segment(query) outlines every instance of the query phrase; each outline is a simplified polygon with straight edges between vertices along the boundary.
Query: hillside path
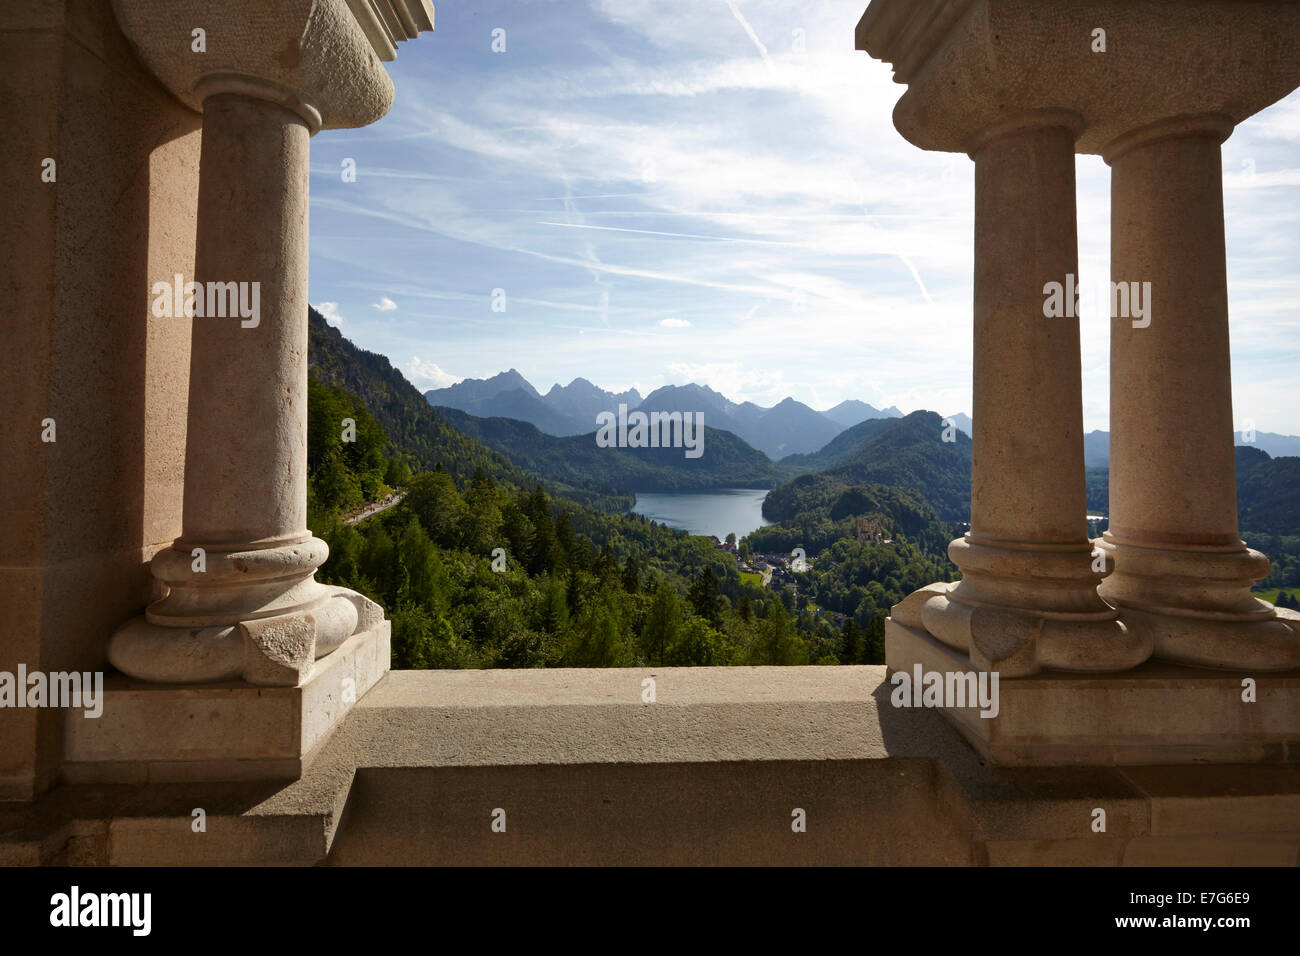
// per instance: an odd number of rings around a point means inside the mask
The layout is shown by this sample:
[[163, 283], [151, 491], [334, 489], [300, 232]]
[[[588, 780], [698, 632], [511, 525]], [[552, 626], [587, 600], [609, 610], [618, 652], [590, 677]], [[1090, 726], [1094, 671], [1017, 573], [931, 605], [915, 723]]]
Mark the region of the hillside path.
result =
[[354, 525], [369, 517], [382, 512], [400, 503], [406, 496], [405, 492], [392, 494], [376, 502], [365, 505], [361, 511], [356, 514], [345, 519], [344, 523], [348, 525]]

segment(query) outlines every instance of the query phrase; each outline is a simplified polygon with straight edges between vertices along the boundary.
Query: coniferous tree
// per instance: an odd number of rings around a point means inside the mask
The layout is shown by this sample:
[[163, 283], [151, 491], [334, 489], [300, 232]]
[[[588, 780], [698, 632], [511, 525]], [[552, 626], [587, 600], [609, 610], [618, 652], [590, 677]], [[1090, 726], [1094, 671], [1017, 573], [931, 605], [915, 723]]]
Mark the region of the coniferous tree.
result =
[[622, 573], [622, 587], [630, 594], [637, 594], [640, 590], [640, 567], [634, 556], [629, 556], [624, 565]]
[[791, 665], [808, 663], [808, 648], [797, 632], [788, 612], [781, 602], [772, 602], [771, 609], [761, 625], [759, 639], [753, 649], [751, 662], [756, 664], [773, 665]]
[[657, 588], [641, 634], [641, 649], [646, 660], [663, 664], [669, 650], [677, 644], [682, 624], [681, 610], [676, 592], [667, 582], [661, 581]]
[[562, 638], [566, 635], [569, 625], [569, 609], [565, 575], [553, 575], [546, 578], [542, 588], [540, 618], [541, 628], [554, 637]]
[[847, 664], [861, 664], [865, 645], [865, 638], [862, 630], [858, 628], [851, 617], [843, 627], [841, 634], [841, 649], [840, 661]]
[[462, 527], [468, 512], [466, 504], [459, 494], [451, 477], [444, 472], [433, 472], [415, 476], [411, 481], [407, 496], [403, 504], [413, 512], [431, 539], [445, 550], [459, 546], [462, 536]]
[[862, 663], [869, 664], [885, 664], [885, 629], [884, 625], [885, 615], [881, 614], [874, 617], [866, 632], [864, 655]]
[[695, 612], [715, 627], [720, 626], [719, 595], [718, 583], [711, 566], [705, 565], [693, 581], [688, 594], [688, 599]]

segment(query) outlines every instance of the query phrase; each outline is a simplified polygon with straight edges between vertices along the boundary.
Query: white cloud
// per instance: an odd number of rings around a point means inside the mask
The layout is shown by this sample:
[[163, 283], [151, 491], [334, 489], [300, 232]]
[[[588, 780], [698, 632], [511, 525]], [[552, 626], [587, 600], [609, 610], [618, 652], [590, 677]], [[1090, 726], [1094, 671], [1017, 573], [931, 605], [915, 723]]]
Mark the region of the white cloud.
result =
[[423, 361], [417, 356], [413, 356], [411, 360], [402, 370], [408, 379], [418, 387], [444, 388], [462, 381], [463, 377], [454, 376], [441, 369], [437, 364]]
[[[312, 256], [347, 268], [311, 270], [317, 294], [351, 302], [382, 287], [404, 297], [402, 321], [349, 323], [365, 346], [395, 357], [423, 351], [473, 374], [529, 363], [541, 379], [603, 378], [644, 383], [643, 392], [680, 376], [706, 382], [736, 400], [794, 398], [822, 408], [851, 397], [882, 406], [971, 411], [974, 166], [964, 155], [922, 152], [895, 131], [890, 112], [904, 88], [893, 82], [889, 66], [853, 49], [853, 27], [862, 10], [831, 0], [588, 0], [585, 5], [520, 4], [516, 15], [534, 32], [562, 22], [574, 42], [549, 45], [528, 70], [501, 70], [497, 58], [448, 77], [433, 61], [409, 60], [398, 103], [385, 123], [364, 133], [384, 146], [387, 166], [343, 187], [324, 141], [312, 201]], [[1297, 356], [1294, 263], [1300, 250], [1299, 96], [1298, 92], [1242, 124], [1223, 147], [1234, 383], [1238, 409], [1249, 409], [1262, 429], [1300, 433], [1300, 405], [1282, 398]], [[1097, 156], [1077, 160], [1079, 273], [1089, 279], [1110, 275], [1110, 170]], [[1108, 409], [1109, 320], [1087, 308], [1080, 325], [1086, 427], [1105, 427]], [[488, 290], [509, 285], [509, 313], [487, 311]], [[479, 28], [449, 20], [447, 43]], [[424, 374], [433, 385], [455, 380], [439, 369]]]
[[397, 309], [396, 303], [386, 295], [380, 297], [380, 302], [373, 303], [371, 307], [380, 311], [393, 311]]
[[328, 325], [338, 328], [343, 324], [343, 317], [341, 316], [337, 302], [322, 302], [317, 304], [316, 308], [326, 320]]
[[707, 385], [735, 402], [753, 401], [766, 405], [775, 404], [793, 391], [782, 372], [748, 369], [740, 362], [713, 362], [697, 363], [676, 361], [669, 363], [667, 370], [669, 380], [674, 384], [693, 382]]

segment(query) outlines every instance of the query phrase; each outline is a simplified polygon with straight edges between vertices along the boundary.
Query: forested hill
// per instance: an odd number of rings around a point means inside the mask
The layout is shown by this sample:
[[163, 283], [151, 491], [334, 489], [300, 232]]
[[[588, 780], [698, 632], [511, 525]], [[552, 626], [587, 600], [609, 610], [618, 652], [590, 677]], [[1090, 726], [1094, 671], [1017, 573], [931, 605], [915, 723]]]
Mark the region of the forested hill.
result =
[[1239, 524], [1244, 529], [1262, 529], [1275, 534], [1300, 535], [1300, 457], [1271, 457], [1259, 448], [1238, 445], [1235, 449]]
[[782, 465], [794, 467], [805, 473], [833, 468], [845, 462], [863, 444], [903, 418], [882, 417], [865, 420], [844, 430], [818, 451], [808, 454], [789, 455], [779, 460]]
[[[539, 484], [539, 477], [528, 473], [497, 451], [458, 430], [427, 402], [423, 396], [384, 356], [358, 348], [309, 305], [309, 375], [319, 381], [357, 396], [378, 422], [388, 439], [388, 455], [403, 458], [413, 471], [429, 471], [439, 467], [453, 477], [462, 488], [479, 470], [505, 486], [530, 489]], [[543, 482], [552, 493], [608, 511], [623, 512], [632, 504], [631, 496], [612, 493], [583, 479], [570, 483], [553, 479]]]
[[916, 411], [902, 418], [870, 420], [847, 431], [848, 442], [840, 435], [815, 455], [783, 459], [782, 466], [832, 463], [825, 470], [801, 476], [769, 493], [763, 507], [763, 515], [772, 521], [785, 521], [812, 509], [829, 508], [850, 487], [874, 483], [913, 489], [947, 521], [967, 521], [970, 509], [971, 439], [959, 429], [952, 433], [953, 441], [944, 441], [945, 429], [940, 415], [929, 411]]
[[687, 458], [682, 448], [621, 448], [596, 446], [594, 433], [558, 438], [544, 433], [530, 423], [504, 418], [479, 418], [449, 407], [437, 409], [453, 427], [507, 456], [516, 465], [549, 480], [574, 485], [585, 481], [622, 492], [691, 490], [725, 487], [762, 488], [777, 484], [796, 473], [773, 464], [769, 458], [730, 432], [705, 427], [703, 453], [697, 458]]

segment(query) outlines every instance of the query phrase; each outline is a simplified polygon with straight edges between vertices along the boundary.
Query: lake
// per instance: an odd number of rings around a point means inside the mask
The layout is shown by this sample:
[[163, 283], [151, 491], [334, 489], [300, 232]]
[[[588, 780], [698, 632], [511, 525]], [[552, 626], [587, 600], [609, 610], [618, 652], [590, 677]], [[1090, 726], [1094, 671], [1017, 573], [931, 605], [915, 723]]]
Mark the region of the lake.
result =
[[758, 528], [771, 523], [762, 517], [761, 506], [768, 490], [728, 488], [699, 492], [636, 493], [636, 502], [633, 511], [674, 528], [682, 529], [691, 534], [713, 535], [724, 541], [728, 533], [734, 532], [738, 539]]

